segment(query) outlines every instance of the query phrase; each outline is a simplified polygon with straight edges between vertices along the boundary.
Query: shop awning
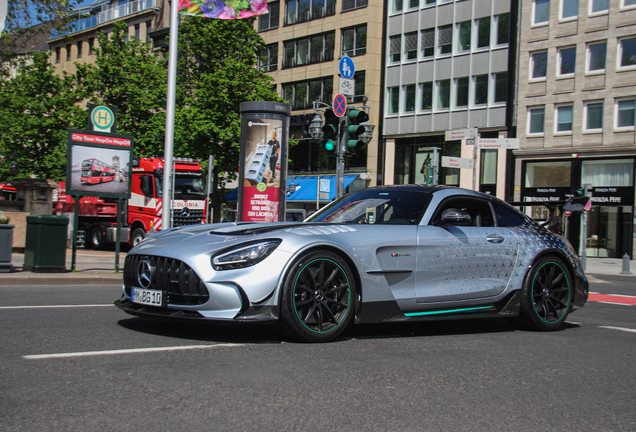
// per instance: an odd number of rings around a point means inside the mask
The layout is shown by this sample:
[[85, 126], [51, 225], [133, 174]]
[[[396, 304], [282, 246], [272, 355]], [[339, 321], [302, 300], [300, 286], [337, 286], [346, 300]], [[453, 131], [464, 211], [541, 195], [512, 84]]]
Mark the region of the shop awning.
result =
[[[288, 191], [286, 201], [305, 202], [316, 202], [318, 190], [318, 178], [322, 181], [329, 181], [329, 198], [320, 199], [321, 202], [329, 202], [335, 199], [336, 191], [336, 175], [327, 175], [325, 176], [292, 176], [287, 179], [287, 189]], [[344, 188], [346, 189], [359, 175], [344, 175]], [[238, 187], [224, 197], [229, 201], [236, 201], [238, 196]], [[291, 190], [293, 189], [292, 184], [296, 187], [292, 194]]]

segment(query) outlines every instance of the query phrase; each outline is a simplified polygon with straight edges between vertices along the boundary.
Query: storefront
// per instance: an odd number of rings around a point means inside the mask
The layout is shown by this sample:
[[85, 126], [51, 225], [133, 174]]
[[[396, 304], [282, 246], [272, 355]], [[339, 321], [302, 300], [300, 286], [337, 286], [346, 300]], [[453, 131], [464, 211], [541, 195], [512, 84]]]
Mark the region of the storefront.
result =
[[[634, 185], [635, 169], [635, 157], [628, 157], [619, 159], [613, 158], [539, 160], [541, 161], [525, 160], [522, 165], [521, 201], [528, 202], [565, 200], [580, 193], [584, 185], [591, 185], [592, 199], [592, 207], [587, 213], [587, 228], [585, 244], [587, 257], [612, 258], [620, 258], [626, 253], [633, 258], [635, 240], [634, 236], [636, 220], [634, 214], [635, 189]], [[581, 214], [575, 214], [561, 219], [561, 230], [578, 251], [580, 247]], [[526, 207], [527, 213], [537, 220], [545, 220], [548, 216], [548, 210], [544, 207]]]

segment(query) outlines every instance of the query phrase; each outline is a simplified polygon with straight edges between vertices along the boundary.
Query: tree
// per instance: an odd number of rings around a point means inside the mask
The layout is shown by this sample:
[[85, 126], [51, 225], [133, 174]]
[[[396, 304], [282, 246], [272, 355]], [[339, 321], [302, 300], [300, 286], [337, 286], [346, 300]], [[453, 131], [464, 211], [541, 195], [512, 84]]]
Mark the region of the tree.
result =
[[[18, 176], [22, 178], [33, 175], [37, 178], [61, 180], [66, 177], [66, 157], [67, 129], [72, 128], [84, 129], [87, 121], [86, 112], [78, 105], [84, 98], [84, 94], [77, 84], [79, 75], [66, 75], [60, 77], [54, 74], [54, 66], [50, 65], [48, 53], [35, 53], [33, 57], [33, 63], [21, 69], [15, 79], [0, 79], [0, 116], [3, 120], [0, 124], [0, 154], [18, 154], [17, 164], [20, 170]], [[5, 180], [13, 177], [8, 172], [8, 163], [2, 169], [1, 177]]]
[[96, 65], [77, 66], [87, 77], [83, 84], [91, 94], [89, 101], [93, 103], [113, 106], [117, 106], [117, 133], [135, 136], [135, 156], [155, 156], [163, 153], [165, 134], [165, 112], [167, 92], [167, 61], [153, 52], [151, 43], [143, 43], [137, 40], [127, 42], [128, 27], [124, 21], [116, 22], [114, 31], [110, 39], [102, 32], [98, 37], [99, 45], [96, 49]]
[[265, 48], [264, 40], [254, 31], [253, 19], [219, 20], [185, 16], [179, 29], [179, 54], [175, 124], [175, 154], [186, 156], [206, 159], [211, 154], [215, 159], [215, 169], [213, 181], [212, 198], [215, 222], [219, 221], [221, 199], [219, 190], [238, 171], [240, 146], [240, 103], [246, 101], [281, 101], [273, 88], [272, 79], [257, 68], [258, 57]]

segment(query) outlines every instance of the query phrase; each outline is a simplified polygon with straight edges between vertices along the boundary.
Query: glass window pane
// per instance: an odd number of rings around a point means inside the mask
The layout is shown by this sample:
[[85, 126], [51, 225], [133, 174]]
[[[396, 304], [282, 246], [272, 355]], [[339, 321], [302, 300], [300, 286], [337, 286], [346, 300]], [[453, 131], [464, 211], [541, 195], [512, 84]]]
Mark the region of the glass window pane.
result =
[[567, 48], [569, 49], [564, 49], [560, 51], [560, 68], [559, 72], [561, 76], [562, 75], [571, 74], [575, 72], [576, 54], [576, 48]]
[[579, 0], [562, 0], [562, 18], [567, 18], [574, 17], [578, 16]]
[[448, 108], [450, 105], [450, 93], [451, 89], [450, 80], [445, 80], [441, 81], [438, 81], [438, 108]]
[[636, 65], [636, 39], [627, 39], [621, 41], [621, 46], [622, 50], [621, 57], [621, 67]]
[[563, 106], [557, 108], [558, 116], [557, 131], [572, 131], [573, 115], [573, 106]]
[[298, 4], [297, 22], [299, 22], [299, 23], [308, 21], [310, 17], [310, 12], [311, 0], [297, 0]]
[[432, 110], [433, 88], [433, 82], [427, 82], [422, 84], [422, 89], [421, 110]]
[[309, 46], [309, 39], [301, 39], [296, 42], [297, 49], [296, 62], [296, 66], [304, 65], [308, 63]]
[[391, 114], [395, 114], [399, 113], [399, 88], [397, 87], [391, 87], [393, 88], [389, 88], [389, 113]]
[[414, 85], [409, 85], [405, 86], [405, 107], [404, 107], [406, 112], [410, 112], [415, 111], [415, 85], [413, 84]]
[[507, 96], [507, 73], [499, 73], [495, 74], [495, 85], [494, 102], [506, 102]]
[[505, 14], [498, 15], [497, 20], [497, 44], [508, 44], [509, 40], [510, 15], [507, 13]]
[[587, 105], [587, 110], [586, 129], [590, 130], [595, 129], [602, 129], [603, 125], [603, 103], [596, 103]]
[[592, 12], [599, 12], [608, 10], [609, 6], [609, 0], [592, 0]]
[[435, 28], [430, 28], [432, 29], [427, 29], [422, 31], [422, 37], [421, 41], [423, 54], [424, 57], [429, 57], [434, 55], [434, 50]]
[[467, 21], [458, 24], [458, 38], [457, 51], [460, 52], [470, 50], [471, 34], [471, 22]]
[[355, 42], [356, 50], [356, 55], [362, 55], [366, 54], [367, 34], [367, 26], [363, 25], [356, 29], [356, 44]]
[[475, 77], [475, 104], [477, 105], [482, 104], [486, 104], [488, 101], [488, 75], [481, 75]]
[[536, 108], [530, 110], [530, 133], [544, 133], [544, 108]]
[[601, 44], [591, 45], [589, 48], [590, 55], [589, 68], [590, 71], [601, 70], [605, 70], [606, 58], [606, 42]]
[[331, 102], [333, 99], [333, 77], [331, 77], [323, 79], [323, 102]]
[[490, 45], [490, 17], [485, 17], [487, 18], [482, 18], [478, 20], [478, 35], [477, 46], [478, 48], [487, 47]]
[[537, 53], [532, 54], [532, 78], [542, 78], [546, 77], [547, 69], [547, 52], [543, 52]]
[[342, 49], [343, 55], [349, 56], [353, 56], [354, 42], [354, 29], [347, 29], [342, 31]]
[[285, 43], [285, 54], [283, 67], [293, 67], [294, 65], [295, 49], [295, 42], [289, 42]]
[[306, 105], [307, 94], [308, 86], [306, 82], [301, 83], [296, 83], [294, 87], [295, 87], [295, 91], [293, 107], [295, 109], [303, 109]]
[[550, 0], [535, 0], [534, 3], [535, 8], [534, 19], [535, 24], [547, 22], [549, 21], [550, 7]]
[[497, 160], [498, 150], [494, 149], [482, 149], [481, 152], [481, 158], [480, 165], [481, 169], [480, 182], [482, 184], [496, 184], [497, 176]]
[[469, 77], [461, 78], [456, 80], [456, 107], [463, 107], [468, 105], [469, 83]]
[[310, 81], [309, 86], [309, 97], [310, 103], [313, 103], [313, 101], [321, 101], [322, 81], [320, 80], [313, 80], [315, 81]]
[[452, 25], [443, 26], [438, 28], [438, 46], [441, 54], [450, 53], [452, 50]]
[[582, 184], [591, 184], [598, 187], [624, 187], [633, 185], [633, 181], [634, 165], [632, 160], [622, 160], [619, 159], [615, 160], [584, 161], [582, 165]]
[[324, 38], [323, 35], [320, 35], [311, 37], [310, 42], [311, 55], [310, 59], [310, 63], [316, 63], [322, 61], [323, 45]]
[[331, 32], [327, 34], [326, 33], [325, 42], [325, 46], [323, 58], [323, 61], [329, 61], [333, 60], [334, 56], [335, 42], [335, 32]]
[[393, 12], [395, 12], [402, 11], [403, 7], [403, 0], [393, 0]]
[[297, 7], [296, 0], [291, 0], [287, 2], [286, 24], [291, 24], [295, 23], [296, 19], [296, 9]]
[[529, 163], [526, 165], [525, 186], [528, 187], [570, 187], [571, 181], [571, 162], [567, 161], [556, 161], [552, 162], [541, 162]]
[[635, 107], [635, 100], [628, 100], [626, 101], [619, 101], [618, 106], [618, 126], [622, 127], [635, 126], [635, 116], [636, 112]]

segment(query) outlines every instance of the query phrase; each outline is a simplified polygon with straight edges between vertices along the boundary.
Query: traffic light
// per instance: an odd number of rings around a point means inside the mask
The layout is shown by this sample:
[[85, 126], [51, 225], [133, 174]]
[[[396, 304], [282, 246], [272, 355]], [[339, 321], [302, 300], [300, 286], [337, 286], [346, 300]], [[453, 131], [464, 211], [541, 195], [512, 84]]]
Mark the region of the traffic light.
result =
[[361, 124], [367, 122], [369, 118], [368, 114], [364, 111], [358, 110], [353, 107], [348, 107], [346, 117], [347, 124], [346, 131], [346, 153], [351, 155], [366, 147], [367, 143], [363, 139], [363, 134], [365, 134], [366, 130], [365, 126]]
[[322, 151], [329, 155], [337, 155], [338, 137], [339, 117], [335, 115], [332, 109], [327, 109], [325, 112], [325, 124], [322, 129], [323, 133], [323, 138], [320, 142], [320, 147]]

